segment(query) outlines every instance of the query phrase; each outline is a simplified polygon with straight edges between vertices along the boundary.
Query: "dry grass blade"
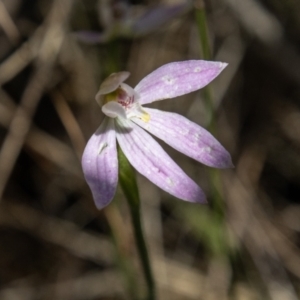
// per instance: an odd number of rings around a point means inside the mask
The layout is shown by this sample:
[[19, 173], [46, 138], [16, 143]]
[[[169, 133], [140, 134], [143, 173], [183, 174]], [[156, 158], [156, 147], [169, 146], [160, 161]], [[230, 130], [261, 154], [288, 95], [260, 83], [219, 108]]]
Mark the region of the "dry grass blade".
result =
[[[82, 175], [81, 170], [79, 166], [79, 161], [76, 157], [73, 149], [53, 136], [38, 128], [33, 124], [32, 124], [24, 143], [28, 150], [39, 155], [44, 158], [61, 168], [72, 174], [77, 177], [81, 177]], [[14, 116], [16, 107], [9, 97], [2, 91], [0, 93], [2, 101], [6, 100], [5, 104], [0, 103], [0, 123], [3, 127], [8, 128], [10, 123]]]
[[117, 297], [123, 297], [125, 292], [122, 288], [121, 281], [118, 271], [104, 271], [106, 272], [85, 274], [80, 277], [56, 283], [36, 287], [29, 284], [23, 286], [13, 285], [12, 287], [8, 287], [0, 291], [0, 296], [2, 300], [18, 299], [19, 300], [30, 300], [38, 297], [43, 299], [53, 297], [52, 299], [77, 300], [85, 300], [94, 299], [98, 297], [105, 299]]
[[0, 225], [9, 226], [30, 232], [31, 234], [36, 235], [40, 238], [52, 243], [60, 246], [66, 249], [76, 256], [90, 260], [96, 263], [112, 263], [113, 259], [113, 251], [111, 243], [105, 237], [97, 236], [87, 232], [85, 232], [79, 227], [74, 224], [67, 221], [49, 217], [38, 211], [22, 205], [3, 205], [0, 211], [1, 217]]
[[58, 113], [70, 138], [77, 155], [79, 160], [80, 160], [86, 143], [85, 139], [78, 123], [66, 101], [63, 96], [60, 92], [53, 92], [52, 96], [53, 102]]
[[17, 43], [20, 39], [20, 35], [19, 31], [11, 17], [8, 12], [2, 0], [0, 2], [0, 24], [9, 38], [13, 44], [17, 44]]
[[31, 124], [31, 119], [36, 109], [38, 103], [50, 78], [51, 72], [62, 45], [66, 32], [66, 22], [68, 19], [73, 2], [71, 0], [67, 0], [63, 2], [59, 1], [54, 1], [53, 6], [49, 14], [48, 25], [46, 21], [46, 29], [39, 54], [37, 57], [37, 68], [35, 73], [31, 79], [24, 93], [20, 104], [10, 125], [8, 135], [3, 144], [0, 154], [0, 172], [2, 175], [0, 181], [0, 199], [2, 198], [3, 192], [16, 160], [20, 152]]

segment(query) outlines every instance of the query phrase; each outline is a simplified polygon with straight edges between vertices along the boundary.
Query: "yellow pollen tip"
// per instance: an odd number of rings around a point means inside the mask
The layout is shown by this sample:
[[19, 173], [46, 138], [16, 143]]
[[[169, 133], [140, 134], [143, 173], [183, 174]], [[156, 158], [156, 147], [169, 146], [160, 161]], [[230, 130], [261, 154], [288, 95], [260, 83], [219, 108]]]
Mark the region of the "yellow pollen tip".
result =
[[148, 122], [150, 121], [150, 115], [149, 114], [144, 112], [142, 115], [141, 119], [143, 120], [141, 121]]

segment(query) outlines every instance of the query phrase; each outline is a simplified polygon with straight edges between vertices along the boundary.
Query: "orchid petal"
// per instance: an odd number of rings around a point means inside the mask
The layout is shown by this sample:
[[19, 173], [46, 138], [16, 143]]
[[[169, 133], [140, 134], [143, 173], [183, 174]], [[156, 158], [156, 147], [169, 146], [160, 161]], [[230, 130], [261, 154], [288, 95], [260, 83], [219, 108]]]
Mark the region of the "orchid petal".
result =
[[100, 86], [99, 90], [95, 97], [96, 101], [101, 105], [101, 96], [112, 92], [116, 90], [120, 85], [123, 82], [130, 76], [130, 73], [126, 71], [121, 71], [123, 72], [114, 73], [112, 74], [104, 80]]
[[139, 82], [139, 84], [135, 87], [135, 91], [140, 95], [140, 104], [145, 104], [160, 100], [177, 97], [197, 90], [204, 87], [220, 74], [220, 72], [228, 65], [225, 63], [200, 60], [190, 60], [188, 61], [174, 62], [162, 66], [151, 73]]
[[98, 129], [92, 136], [88, 142], [84, 151], [82, 159], [82, 167], [85, 178], [92, 192], [95, 203], [99, 210], [109, 204], [113, 198], [116, 190], [118, 179], [118, 166], [116, 144], [116, 139], [114, 127], [114, 120], [106, 117]]
[[144, 108], [144, 109], [150, 116], [150, 120], [144, 123], [141, 119], [135, 118], [131, 119], [137, 124], [175, 149], [188, 156], [208, 166], [219, 168], [228, 168], [233, 167], [230, 155], [218, 141], [206, 130], [195, 123], [194, 123], [179, 114], [162, 111], [156, 109]]
[[102, 112], [107, 116], [111, 118], [115, 118], [119, 116], [125, 118], [126, 118], [126, 112], [122, 105], [114, 101], [111, 101], [102, 106]]
[[205, 203], [206, 201], [204, 193], [196, 183], [186, 175], [178, 165], [173, 161], [156, 141], [145, 131], [131, 121], [118, 118], [116, 120], [117, 138], [119, 145], [129, 161], [136, 170], [162, 189], [180, 199], [193, 202]]

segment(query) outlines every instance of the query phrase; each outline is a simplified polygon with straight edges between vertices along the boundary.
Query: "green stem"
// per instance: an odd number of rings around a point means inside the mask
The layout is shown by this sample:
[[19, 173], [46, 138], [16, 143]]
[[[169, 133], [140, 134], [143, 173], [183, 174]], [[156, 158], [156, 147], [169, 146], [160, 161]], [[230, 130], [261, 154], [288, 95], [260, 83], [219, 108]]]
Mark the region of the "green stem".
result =
[[138, 289], [137, 288], [136, 281], [134, 276], [133, 267], [128, 256], [128, 251], [124, 250], [126, 246], [124, 247], [125, 243], [123, 239], [122, 233], [119, 227], [120, 225], [118, 221], [118, 211], [117, 206], [113, 201], [109, 206], [105, 208], [105, 212], [106, 216], [109, 221], [111, 229], [112, 236], [112, 240], [116, 250], [116, 260], [121, 272], [122, 272], [129, 295], [131, 300], [137, 300]]
[[199, 35], [202, 53], [203, 58], [209, 60], [207, 59], [211, 59], [211, 53], [209, 41], [207, 25], [206, 16], [204, 5], [204, 2], [200, 0], [201, 1], [197, 1], [195, 12], [196, 14], [196, 19]]
[[[199, 34], [200, 42], [202, 53], [203, 58], [207, 60], [211, 60], [211, 51], [208, 33], [206, 16], [204, 4], [204, 1], [198, 0], [195, 7], [196, 20]], [[210, 169], [209, 172], [212, 191], [212, 203], [213, 209], [217, 215], [222, 219], [224, 215], [224, 205], [220, 191], [221, 189], [221, 181], [219, 171], [216, 169]], [[213, 94], [209, 85], [203, 89], [205, 102], [210, 121], [208, 127], [210, 131], [214, 134], [216, 133], [216, 121], [214, 117], [214, 113]]]
[[134, 229], [135, 237], [140, 257], [142, 264], [145, 277], [148, 287], [148, 298], [146, 299], [153, 300], [155, 299], [155, 291], [154, 282], [150, 265], [148, 253], [144, 237], [141, 223], [140, 212], [140, 205], [138, 205], [138, 207], [134, 205], [130, 205], [130, 200], [129, 202], [130, 208], [133, 225]]
[[118, 148], [118, 154], [119, 164], [120, 168], [119, 173], [120, 184], [123, 190], [128, 202], [131, 214], [131, 216], [137, 247], [142, 265], [143, 270], [145, 277], [148, 289], [148, 295], [147, 300], [155, 300], [155, 285], [150, 264], [147, 248], [144, 237], [143, 232], [141, 221], [140, 202], [137, 183], [136, 184], [135, 172], [120, 148]]

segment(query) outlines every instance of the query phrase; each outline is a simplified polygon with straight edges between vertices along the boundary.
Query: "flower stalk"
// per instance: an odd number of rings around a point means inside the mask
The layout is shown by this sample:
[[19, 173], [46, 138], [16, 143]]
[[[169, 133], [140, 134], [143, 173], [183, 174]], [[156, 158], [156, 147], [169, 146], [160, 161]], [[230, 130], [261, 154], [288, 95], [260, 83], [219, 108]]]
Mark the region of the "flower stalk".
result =
[[144, 238], [141, 220], [141, 215], [139, 193], [134, 170], [128, 161], [122, 150], [118, 147], [119, 174], [119, 181], [124, 193], [128, 203], [131, 215], [132, 224], [133, 226], [136, 243], [142, 266], [144, 274], [148, 289], [148, 293], [147, 300], [155, 300], [155, 285], [152, 272], [146, 243]]

